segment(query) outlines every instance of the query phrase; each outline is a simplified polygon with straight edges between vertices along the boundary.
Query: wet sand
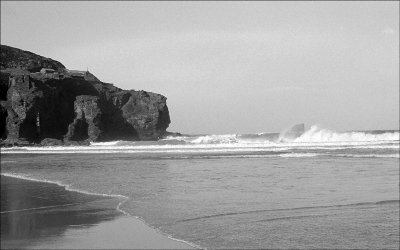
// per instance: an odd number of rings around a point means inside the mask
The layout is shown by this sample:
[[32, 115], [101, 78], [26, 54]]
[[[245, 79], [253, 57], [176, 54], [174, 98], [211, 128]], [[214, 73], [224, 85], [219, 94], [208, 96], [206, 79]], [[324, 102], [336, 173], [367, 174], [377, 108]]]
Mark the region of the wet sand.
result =
[[149, 227], [141, 221], [133, 217], [126, 215], [115, 209], [121, 200], [120, 198], [91, 195], [66, 190], [64, 187], [50, 183], [30, 181], [1, 175], [1, 249], [13, 248], [66, 249], [97, 249], [101, 248], [122, 249], [192, 249], [187, 243], [173, 240]]

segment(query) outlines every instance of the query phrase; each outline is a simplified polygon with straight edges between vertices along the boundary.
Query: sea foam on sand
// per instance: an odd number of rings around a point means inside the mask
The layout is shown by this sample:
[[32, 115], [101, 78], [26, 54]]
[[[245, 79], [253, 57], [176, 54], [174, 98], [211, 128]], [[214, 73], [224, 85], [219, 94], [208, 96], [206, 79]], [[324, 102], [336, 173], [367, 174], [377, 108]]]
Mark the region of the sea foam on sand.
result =
[[[105, 249], [130, 249], [134, 248], [145, 249], [184, 249], [195, 248], [191, 244], [165, 235], [150, 227], [141, 220], [131, 216], [119, 208], [127, 197], [112, 195], [94, 194], [73, 189], [67, 185], [50, 181], [46, 181], [10, 174], [1, 174], [2, 179], [2, 197], [7, 197], [7, 201], [2, 201], [5, 212], [1, 210], [2, 224], [2, 235], [1, 248], [22, 248], [59, 249]], [[68, 192], [76, 192], [80, 195], [91, 195], [90, 199], [82, 202], [82, 197], [74, 202], [73, 195], [68, 195]], [[19, 209], [14, 206], [7, 207], [7, 202], [19, 203], [19, 199], [24, 199], [23, 206]], [[120, 202], [116, 208], [110, 207], [110, 198], [118, 198]], [[13, 232], [12, 228], [16, 228], [20, 225], [31, 229], [23, 232]], [[40, 199], [45, 200], [45, 204], [35, 204], [36, 193], [40, 193]], [[4, 194], [10, 189], [3, 187], [7, 183], [12, 186], [13, 192]], [[46, 194], [56, 194], [57, 199]], [[30, 191], [24, 190], [28, 184]], [[3, 222], [8, 222], [7, 226], [3, 226]], [[62, 201], [67, 196], [69, 200]], [[51, 219], [52, 223], [45, 223]], [[12, 225], [13, 221], [19, 225]], [[98, 196], [97, 200], [92, 198]], [[31, 225], [24, 225], [36, 222]], [[118, 213], [116, 209], [123, 213]], [[46, 191], [42, 192], [44, 187]]]

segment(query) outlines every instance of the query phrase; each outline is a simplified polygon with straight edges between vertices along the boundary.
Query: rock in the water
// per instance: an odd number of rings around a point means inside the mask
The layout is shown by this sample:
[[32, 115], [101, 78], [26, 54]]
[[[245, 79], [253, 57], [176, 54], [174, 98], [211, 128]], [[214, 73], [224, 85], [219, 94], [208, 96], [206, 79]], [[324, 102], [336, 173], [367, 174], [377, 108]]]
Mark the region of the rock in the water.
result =
[[287, 135], [291, 136], [296, 138], [297, 137], [301, 136], [305, 131], [305, 127], [304, 123], [299, 124], [295, 125], [288, 131], [287, 130]]
[[57, 146], [62, 145], [64, 144], [62, 140], [55, 139], [51, 138], [47, 138], [43, 139], [40, 143], [40, 145], [45, 146]]
[[302, 122], [301, 124], [294, 125], [294, 126], [287, 130], [280, 133], [278, 141], [291, 141], [301, 136], [305, 131], [305, 126]]
[[[89, 72], [69, 71], [60, 63], [51, 59], [42, 57], [32, 53], [7, 46], [1, 45], [0, 112], [0, 134], [3, 145], [15, 144], [23, 142], [54, 145], [62, 141], [67, 144], [86, 143], [93, 141], [130, 140], [155, 140], [165, 135], [170, 119], [165, 97], [161, 95], [144, 91], [126, 90], [119, 89], [111, 84], [102, 82]], [[43, 66], [49, 68], [42, 70]]]

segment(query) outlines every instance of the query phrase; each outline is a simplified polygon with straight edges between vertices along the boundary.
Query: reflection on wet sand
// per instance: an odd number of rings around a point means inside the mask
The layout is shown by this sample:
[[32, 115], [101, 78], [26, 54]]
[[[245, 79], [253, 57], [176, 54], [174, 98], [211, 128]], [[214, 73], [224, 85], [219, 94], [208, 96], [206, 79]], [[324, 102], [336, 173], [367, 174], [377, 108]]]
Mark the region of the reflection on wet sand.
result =
[[62, 187], [55, 184], [29, 181], [5, 176], [1, 176], [1, 249], [12, 248], [139, 248], [190, 248], [186, 244], [168, 239], [140, 221], [119, 212], [115, 208], [120, 201], [118, 198], [84, 194], [76, 192], [71, 192]]
[[25, 180], [1, 176], [1, 248], [13, 248], [28, 247], [34, 241], [43, 237], [53, 237], [62, 236], [69, 227], [76, 225], [83, 227], [87, 227], [104, 221], [111, 220], [120, 215], [118, 211], [114, 209], [119, 201], [115, 198], [81, 194], [81, 193], [67, 191], [62, 187], [55, 184], [27, 181]]

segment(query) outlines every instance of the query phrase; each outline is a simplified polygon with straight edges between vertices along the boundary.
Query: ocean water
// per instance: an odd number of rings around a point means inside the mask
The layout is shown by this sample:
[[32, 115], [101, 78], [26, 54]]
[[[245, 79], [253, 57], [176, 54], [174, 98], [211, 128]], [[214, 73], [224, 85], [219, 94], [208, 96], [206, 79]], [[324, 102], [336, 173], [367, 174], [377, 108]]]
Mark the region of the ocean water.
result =
[[133, 142], [121, 141], [102, 143], [93, 143], [89, 146], [71, 147], [29, 147], [1, 149], [1, 174], [31, 179], [56, 182], [71, 189], [84, 192], [119, 196], [121, 201], [117, 208], [127, 214], [141, 218], [149, 225], [175, 238], [187, 241], [199, 246], [211, 248], [399, 248], [399, 131], [346, 132], [340, 133], [313, 127], [298, 138], [285, 138], [285, 134], [264, 133], [247, 135], [206, 135], [171, 137], [155, 142]]

